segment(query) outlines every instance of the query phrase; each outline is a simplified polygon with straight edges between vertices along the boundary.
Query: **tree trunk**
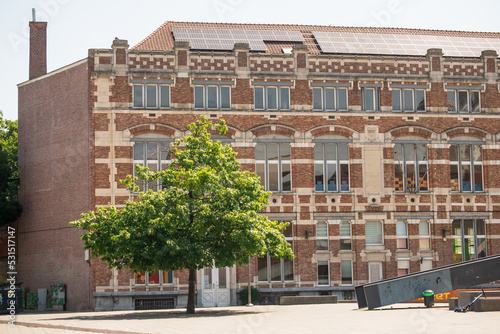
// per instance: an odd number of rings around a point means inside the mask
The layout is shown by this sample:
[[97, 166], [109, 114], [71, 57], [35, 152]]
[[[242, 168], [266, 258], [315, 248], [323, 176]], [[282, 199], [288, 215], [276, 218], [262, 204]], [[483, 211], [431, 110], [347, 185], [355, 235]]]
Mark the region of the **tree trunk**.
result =
[[195, 314], [195, 284], [196, 270], [194, 269], [189, 269], [189, 285], [188, 296], [187, 309], [186, 313], [189, 314]]

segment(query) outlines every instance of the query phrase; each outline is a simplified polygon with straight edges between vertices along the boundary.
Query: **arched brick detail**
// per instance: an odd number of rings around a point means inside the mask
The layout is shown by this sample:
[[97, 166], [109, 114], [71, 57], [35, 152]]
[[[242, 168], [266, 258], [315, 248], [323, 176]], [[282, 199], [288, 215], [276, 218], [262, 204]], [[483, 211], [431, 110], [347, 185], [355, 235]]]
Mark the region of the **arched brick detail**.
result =
[[[453, 138], [462, 136], [473, 137], [482, 140], [486, 140], [486, 138], [489, 133], [483, 130], [482, 130], [475, 128], [468, 128], [463, 127], [459, 128], [455, 128], [444, 132], [447, 136], [449, 140]], [[465, 130], [468, 129], [468, 131]]]
[[[133, 137], [144, 134], [150, 133], [159, 134], [171, 137], [174, 137], [175, 133], [176, 130], [170, 127], [160, 124], [153, 123], [151, 124], [142, 124], [129, 128], [130, 133]], [[154, 129], [151, 129], [151, 125], [154, 125]]]
[[[281, 135], [286, 136], [291, 138], [295, 138], [294, 137], [296, 131], [288, 127], [286, 127], [282, 125], [277, 124], [273, 124], [271, 125], [265, 125], [251, 130], [252, 133], [257, 137], [270, 134], [273, 135]], [[275, 128], [275, 130], [272, 130], [273, 125]]]
[[333, 127], [329, 125], [328, 126], [324, 126], [311, 130], [310, 132], [313, 139], [321, 136], [328, 135], [336, 135], [348, 138], [349, 139], [353, 139], [353, 137], [355, 133], [356, 132], [350, 129], [338, 126], [333, 126], [334, 127], [334, 131], [331, 131], [331, 127]]
[[[420, 127], [416, 127], [406, 126], [404, 127], [399, 128], [389, 131], [389, 132], [394, 139], [405, 136], [415, 136], [422, 137], [422, 138], [430, 140], [433, 133], [433, 132], [427, 129]], [[410, 131], [410, 128], [412, 128], [412, 131]]]
[[[234, 135], [235, 137], [237, 131], [235, 129], [228, 127], [227, 131], [224, 135], [230, 138], [234, 138]], [[215, 129], [209, 129], [208, 132], [212, 135], [219, 135], [219, 131]]]

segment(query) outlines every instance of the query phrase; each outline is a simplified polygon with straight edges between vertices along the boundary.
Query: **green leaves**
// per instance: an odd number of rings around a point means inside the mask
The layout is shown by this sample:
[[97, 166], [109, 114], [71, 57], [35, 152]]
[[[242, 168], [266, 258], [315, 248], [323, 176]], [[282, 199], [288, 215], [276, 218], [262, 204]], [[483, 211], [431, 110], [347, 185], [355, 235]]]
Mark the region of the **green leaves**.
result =
[[21, 206], [18, 201], [18, 128], [18, 122], [4, 119], [0, 110], [0, 226], [13, 221], [21, 214]]
[[[112, 206], [84, 214], [81, 219], [70, 224], [88, 231], [81, 237], [85, 242], [85, 247], [105, 261], [112, 267], [126, 266], [137, 272], [161, 270], [194, 269], [215, 266], [220, 267], [247, 262], [249, 256], [268, 254], [277, 257], [293, 257], [293, 253], [283, 234], [285, 224], [271, 221], [260, 214], [265, 208], [270, 194], [264, 191], [257, 176], [253, 173], [240, 171], [235, 152], [229, 146], [211, 140], [209, 130], [213, 125], [202, 115], [197, 122], [189, 125], [190, 135], [176, 141], [174, 151], [176, 158], [165, 171], [152, 173], [146, 168], [136, 166], [136, 174], [143, 180], [161, 180], [162, 190], [156, 192], [150, 191], [140, 193], [136, 201], [129, 201], [120, 211]], [[129, 176], [123, 182], [129, 190], [136, 189], [133, 177]], [[223, 120], [214, 126], [222, 135], [228, 128]]]

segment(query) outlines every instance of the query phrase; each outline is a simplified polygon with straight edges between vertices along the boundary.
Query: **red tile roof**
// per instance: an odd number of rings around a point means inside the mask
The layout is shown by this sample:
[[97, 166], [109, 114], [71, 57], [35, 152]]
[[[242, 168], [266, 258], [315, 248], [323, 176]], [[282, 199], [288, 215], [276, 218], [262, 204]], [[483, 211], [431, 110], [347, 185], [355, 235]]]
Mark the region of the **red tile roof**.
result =
[[[423, 35], [446, 36], [464, 37], [487, 38], [500, 38], [500, 33], [496, 32], [477, 32], [442, 30], [415, 29], [403, 28], [387, 28], [365, 27], [351, 27], [329, 26], [307, 25], [267, 24], [246, 24], [224, 23], [184, 22], [177, 22], [167, 21], [155, 31], [132, 48], [135, 50], [173, 50], [174, 42], [172, 31], [173, 28], [231, 29], [252, 30], [300, 31], [305, 39], [304, 44], [308, 47], [311, 54], [316, 54], [321, 53], [320, 49], [313, 35], [313, 31], [360, 33], [399, 34], [403, 35]], [[268, 53], [281, 53], [283, 48], [291, 47], [293, 43], [288, 43], [266, 42], [267, 50]]]

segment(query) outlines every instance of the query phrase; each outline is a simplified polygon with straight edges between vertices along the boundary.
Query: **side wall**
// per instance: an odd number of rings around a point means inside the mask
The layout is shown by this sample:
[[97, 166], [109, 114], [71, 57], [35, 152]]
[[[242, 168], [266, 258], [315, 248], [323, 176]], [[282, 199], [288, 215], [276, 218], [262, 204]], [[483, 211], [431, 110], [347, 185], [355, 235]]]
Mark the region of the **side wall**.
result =
[[83, 60], [65, 68], [19, 85], [19, 168], [20, 184], [19, 195], [24, 211], [18, 222], [19, 252], [18, 279], [29, 291], [34, 292], [41, 288], [49, 288], [51, 284], [66, 283], [66, 309], [74, 311], [90, 309], [89, 283], [90, 279], [90, 268], [84, 256], [83, 243], [80, 239], [81, 231], [68, 225], [69, 222], [79, 218], [81, 213], [90, 211], [90, 199], [89, 192], [90, 182], [89, 161], [90, 157], [89, 140], [88, 74], [87, 61]]

